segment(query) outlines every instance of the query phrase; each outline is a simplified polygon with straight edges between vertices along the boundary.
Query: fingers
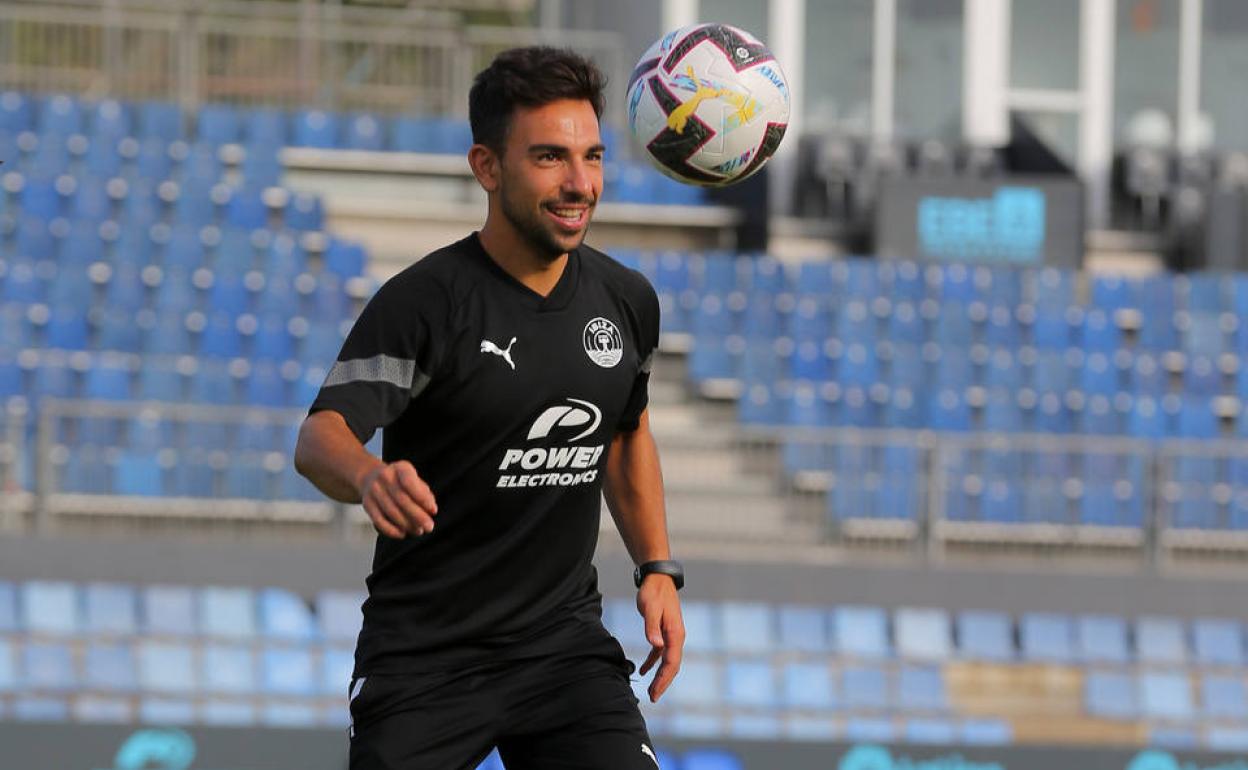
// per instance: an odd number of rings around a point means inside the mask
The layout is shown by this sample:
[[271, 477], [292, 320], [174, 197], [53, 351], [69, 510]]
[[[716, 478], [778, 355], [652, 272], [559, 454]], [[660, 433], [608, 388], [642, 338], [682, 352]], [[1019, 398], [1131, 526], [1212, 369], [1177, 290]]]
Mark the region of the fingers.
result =
[[363, 498], [364, 506], [378, 532], [388, 537], [401, 538], [409, 534], [419, 536], [431, 532], [435, 526], [432, 516], [436, 514], [436, 503], [432, 492], [408, 462], [399, 462], [378, 468], [368, 483]]
[[681, 654], [677, 648], [667, 646], [664, 650], [661, 663], [648, 690], [652, 703], [657, 703], [673, 681], [679, 670]]
[[664, 649], [661, 647], [653, 647], [645, 660], [639, 670], [639, 674], [643, 676], [647, 674], [654, 664], [660, 660]]

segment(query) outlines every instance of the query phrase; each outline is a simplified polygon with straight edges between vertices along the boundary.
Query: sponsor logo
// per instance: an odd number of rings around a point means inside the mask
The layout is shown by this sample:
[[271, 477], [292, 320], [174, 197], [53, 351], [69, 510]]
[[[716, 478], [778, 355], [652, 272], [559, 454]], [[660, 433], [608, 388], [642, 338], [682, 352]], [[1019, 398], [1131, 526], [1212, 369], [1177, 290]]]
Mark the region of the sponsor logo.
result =
[[601, 444], [575, 444], [596, 432], [603, 421], [600, 409], [590, 401], [569, 398], [563, 403], [548, 407], [534, 420], [526, 434], [526, 442], [542, 442], [546, 445], [507, 448], [498, 468], [501, 472], [497, 484], [497, 488], [567, 487], [596, 482], [598, 475], [598, 465], [606, 447]]
[[994, 762], [975, 762], [956, 754], [930, 759], [919, 759], [901, 755], [893, 756], [887, 748], [876, 745], [865, 744], [855, 746], [844, 754], [837, 766], [837, 770], [1005, 770], [1001, 764]]
[[622, 358], [623, 350], [623, 342], [622, 337], [616, 325], [610, 320], [600, 317], [595, 317], [588, 322], [583, 331], [583, 344], [586, 353], [594, 363], [604, 368], [611, 368], [617, 365]]
[[516, 341], [517, 337], [512, 337], [509, 343], [505, 349], [500, 348], [493, 342], [489, 340], [482, 340], [480, 344], [480, 352], [485, 353], [489, 353], [501, 357], [510, 367], [514, 371], [516, 367], [511, 355], [511, 349]]
[[1002, 187], [986, 198], [969, 198], [938, 196], [926, 196], [918, 204], [917, 230], [919, 250], [932, 257], [961, 259], [973, 261], [1000, 260], [1024, 263], [1040, 262], [1045, 248], [1046, 200], [1043, 190], [1026, 187]]
[[1136, 755], [1127, 766], [1126, 770], [1248, 770], [1248, 761], [1241, 759], [1234, 759], [1222, 764], [1203, 767], [1194, 762], [1182, 761], [1174, 755], [1168, 752], [1157, 750], [1145, 750]]
[[642, 742], [641, 747], [641, 751], [654, 762], [656, 768], [660, 766], [657, 758], [655, 754], [651, 748]]

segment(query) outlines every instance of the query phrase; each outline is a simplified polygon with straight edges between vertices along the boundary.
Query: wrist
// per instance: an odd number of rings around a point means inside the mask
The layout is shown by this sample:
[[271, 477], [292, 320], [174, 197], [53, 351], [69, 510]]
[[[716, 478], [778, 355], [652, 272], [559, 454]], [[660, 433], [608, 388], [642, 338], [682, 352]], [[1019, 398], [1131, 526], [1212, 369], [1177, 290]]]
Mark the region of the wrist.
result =
[[368, 486], [379, 471], [385, 464], [373, 457], [373, 461], [365, 464], [353, 474], [352, 482], [358, 496], [363, 499]]
[[683, 566], [680, 562], [672, 560], [654, 560], [645, 562], [636, 567], [634, 571], [634, 583], [639, 589], [647, 579], [654, 576], [660, 576], [671, 580], [678, 591], [684, 586], [684, 571]]

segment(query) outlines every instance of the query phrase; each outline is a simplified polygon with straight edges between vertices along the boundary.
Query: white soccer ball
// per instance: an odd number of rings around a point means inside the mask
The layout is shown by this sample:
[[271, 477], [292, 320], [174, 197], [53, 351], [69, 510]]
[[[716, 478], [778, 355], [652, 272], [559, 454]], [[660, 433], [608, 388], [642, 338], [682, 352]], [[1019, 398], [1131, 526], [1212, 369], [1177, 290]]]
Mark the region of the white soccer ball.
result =
[[783, 71], [766, 46], [748, 32], [725, 24], [705, 23], [679, 29], [662, 37], [641, 57], [626, 87], [629, 129], [658, 170], [677, 181], [710, 188], [739, 182], [757, 171], [777, 149], [786, 130], [790, 107], [790, 94]]

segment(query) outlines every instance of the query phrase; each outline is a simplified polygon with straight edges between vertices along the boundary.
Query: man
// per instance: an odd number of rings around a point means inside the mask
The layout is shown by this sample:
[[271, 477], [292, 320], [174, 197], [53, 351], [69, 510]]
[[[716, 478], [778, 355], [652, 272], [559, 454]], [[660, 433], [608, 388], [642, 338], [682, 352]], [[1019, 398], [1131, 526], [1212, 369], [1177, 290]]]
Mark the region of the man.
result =
[[[633, 667], [601, 622], [601, 601], [592, 564], [603, 494], [638, 571], [638, 605], [652, 649], [640, 673], [658, 665], [648, 696], [656, 702], [677, 675], [684, 633], [676, 591], [684, 578], [669, 552], [660, 469], [646, 410], [649, 365], [658, 340], [657, 296], [643, 277], [582, 243], [602, 188], [602, 76], [591, 63], [570, 52], [540, 47], [506, 51], [477, 77], [470, 93], [471, 169], [489, 197], [488, 215], [481, 231], [425, 257], [387, 282], [362, 312], [300, 430], [295, 466], [327, 495], [342, 502], [362, 502], [378, 534], [351, 690], [352, 770], [471, 770], [497, 745], [508, 770], [653, 770], [657, 761], [629, 683]], [[362, 447], [378, 427], [384, 428], [381, 460]]]

